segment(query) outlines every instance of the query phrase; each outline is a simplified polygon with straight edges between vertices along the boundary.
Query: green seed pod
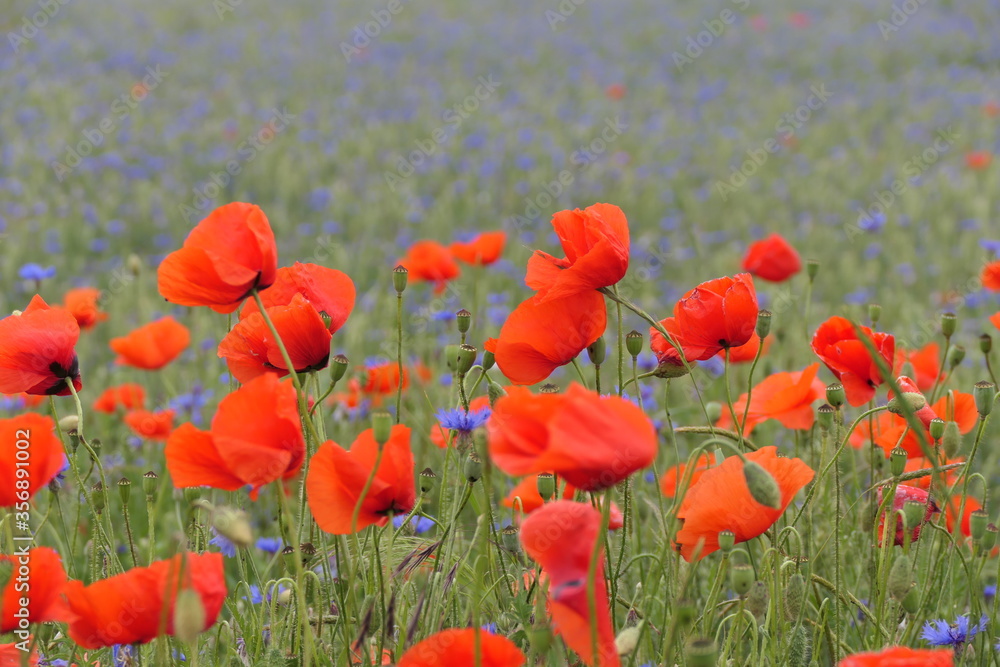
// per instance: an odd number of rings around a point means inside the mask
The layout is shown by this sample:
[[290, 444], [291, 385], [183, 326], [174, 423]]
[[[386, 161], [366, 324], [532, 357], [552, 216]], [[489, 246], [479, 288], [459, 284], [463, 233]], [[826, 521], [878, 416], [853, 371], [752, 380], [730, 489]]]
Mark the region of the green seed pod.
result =
[[882, 313], [882, 309], [881, 305], [874, 303], [868, 304], [868, 310], [870, 322], [873, 327], [878, 324]]
[[941, 331], [943, 336], [949, 338], [956, 332], [958, 322], [957, 317], [954, 313], [946, 312], [941, 315], [940, 320]]
[[720, 403], [715, 401], [710, 401], [705, 404], [705, 409], [709, 422], [714, 423], [718, 421], [722, 413], [722, 407]]
[[474, 450], [470, 450], [463, 467], [464, 476], [469, 483], [476, 483], [482, 476], [482, 462], [479, 456]]
[[420, 492], [425, 494], [430, 492], [435, 488], [437, 481], [437, 477], [433, 470], [429, 467], [427, 467], [419, 473]]
[[988, 513], [982, 509], [977, 509], [970, 514], [970, 535], [975, 542], [980, 542], [985, 534], [989, 519]]
[[296, 555], [296, 551], [295, 547], [288, 545], [283, 548], [281, 552], [283, 563], [284, 561], [285, 568], [288, 573], [296, 573], [296, 567], [295, 561]]
[[888, 580], [888, 590], [893, 597], [900, 602], [905, 598], [914, 582], [912, 578], [911, 569], [912, 564], [910, 558], [905, 554], [900, 554], [894, 561], [889, 573]]
[[688, 643], [685, 652], [686, 664], [690, 667], [715, 667], [717, 664], [717, 648], [714, 640], [707, 639], [694, 639]]
[[696, 610], [693, 604], [690, 600], [681, 600], [675, 608], [674, 613], [677, 619], [677, 624], [679, 628], [684, 628], [691, 624], [696, 619]]
[[458, 372], [459, 346], [456, 344], [449, 344], [444, 347], [444, 355], [447, 367], [453, 373]]
[[906, 413], [901, 403], [904, 402], [909, 405], [912, 412], [917, 412], [928, 404], [922, 393], [912, 392], [906, 392], [894, 397], [888, 402], [887, 408], [889, 412], [898, 415], [905, 415]]
[[513, 525], [508, 525], [501, 530], [501, 541], [504, 548], [513, 553], [519, 553], [520, 549], [519, 531], [517, 527]]
[[484, 370], [487, 371], [491, 369], [495, 364], [495, 357], [494, 353], [488, 350], [483, 351], [482, 365]]
[[104, 486], [101, 482], [97, 482], [92, 488], [92, 499], [95, 510], [98, 515], [102, 513], [106, 506], [104, 491]]
[[158, 487], [158, 475], [152, 471], [148, 471], [143, 475], [142, 484], [144, 493], [147, 497], [152, 497]]
[[962, 436], [958, 425], [955, 421], [950, 421], [945, 424], [944, 434], [941, 439], [941, 443], [946, 457], [950, 459], [954, 458], [962, 448]]
[[506, 392], [500, 384], [490, 381], [488, 385], [487, 393], [490, 405], [493, 407], [498, 399], [506, 395]]
[[588, 356], [591, 362], [596, 365], [601, 365], [604, 361], [606, 357], [606, 343], [603, 337], [600, 337], [587, 347]]
[[539, 389], [539, 393], [544, 394], [555, 394], [561, 392], [558, 386], [552, 383], [547, 383], [542, 385]]
[[980, 337], [979, 341], [980, 349], [983, 354], [990, 354], [992, 347], [992, 337], [987, 333], [983, 333]]
[[922, 524], [926, 516], [927, 506], [923, 502], [915, 500], [909, 500], [904, 502], [903, 507], [903, 513], [905, 525], [907, 529], [911, 530]]
[[932, 439], [936, 442], [940, 440], [944, 433], [945, 427], [945, 421], [939, 418], [933, 418], [929, 425], [929, 432]]
[[984, 419], [991, 413], [996, 392], [996, 385], [991, 382], [985, 381], [975, 383], [973, 393], [977, 410], [981, 418]]
[[950, 370], [952, 370], [962, 362], [966, 356], [966, 352], [963, 346], [956, 345], [952, 347], [949, 353], [947, 362]]
[[828, 404], [822, 404], [817, 410], [817, 421], [820, 427], [824, 432], [828, 432], [832, 430], [834, 423], [834, 418], [837, 410], [832, 406]]
[[127, 506], [129, 502], [131, 489], [131, 481], [125, 477], [122, 477], [117, 484], [119, 495], [123, 505]]
[[770, 333], [772, 320], [772, 315], [771, 311], [762, 308], [758, 313], [755, 329], [756, 334], [762, 341]]
[[846, 401], [846, 394], [843, 385], [838, 382], [827, 385], [826, 392], [826, 401], [832, 406], [836, 408], [842, 406]]
[[762, 618], [766, 612], [768, 607], [770, 598], [767, 586], [764, 582], [758, 580], [754, 582], [747, 596], [746, 603], [746, 608], [750, 610], [756, 618]]
[[475, 346], [464, 344], [459, 346], [457, 365], [457, 372], [461, 375], [466, 375], [475, 363], [478, 350]]
[[984, 553], [988, 553], [993, 549], [997, 542], [998, 534], [998, 529], [994, 524], [989, 523], [986, 528], [981, 543]]
[[781, 493], [777, 483], [772, 475], [758, 463], [748, 460], [744, 464], [743, 470], [749, 491], [754, 500], [767, 507], [777, 509], [781, 507]]
[[463, 334], [468, 332], [471, 326], [471, 322], [472, 316], [471, 312], [464, 308], [456, 312], [456, 322], [459, 332]]
[[337, 382], [344, 377], [348, 368], [349, 362], [348, 358], [342, 354], [338, 354], [331, 358], [330, 369], [330, 374], [332, 382]]
[[791, 667], [808, 667], [812, 658], [812, 637], [804, 625], [797, 625], [791, 634], [788, 660], [787, 664]]
[[403, 265], [398, 265], [393, 269], [392, 276], [393, 286], [397, 294], [400, 295], [405, 291], [408, 281], [408, 271]]
[[912, 584], [906, 595], [901, 602], [901, 605], [905, 612], [909, 614], [914, 614], [919, 610], [920, 602], [920, 595], [919, 590], [916, 584]]
[[807, 259], [805, 263], [806, 271], [807, 275], [809, 279], [810, 283], [813, 282], [818, 273], [819, 268], [819, 264], [818, 260], [812, 259]]
[[719, 533], [718, 540], [720, 550], [725, 554], [727, 554], [732, 550], [735, 545], [735, 532], [728, 530], [724, 530]]
[[907, 453], [905, 449], [897, 446], [891, 450], [890, 459], [890, 466], [891, 474], [897, 477], [904, 472], [907, 459]]
[[805, 579], [802, 574], [795, 572], [789, 579], [784, 591], [785, 610], [788, 619], [793, 622], [797, 621], [802, 611], [807, 592], [807, 587]]
[[174, 610], [173, 621], [174, 635], [181, 641], [189, 644], [195, 642], [205, 625], [206, 619], [206, 613], [199, 594], [194, 589], [182, 589], [177, 593]]
[[731, 567], [730, 572], [730, 582], [733, 589], [736, 594], [741, 596], [747, 594], [750, 590], [754, 582], [755, 578], [754, 572], [751, 566], [746, 564], [738, 564]]
[[627, 351], [633, 358], [637, 357], [642, 350], [643, 346], [643, 335], [636, 330], [631, 330], [625, 337], [625, 342]]
[[390, 438], [393, 425], [393, 420], [391, 415], [385, 411], [378, 411], [371, 414], [373, 436], [380, 449]]
[[538, 473], [536, 480], [538, 493], [546, 503], [555, 495], [556, 489], [556, 481], [553, 473], [548, 472]]

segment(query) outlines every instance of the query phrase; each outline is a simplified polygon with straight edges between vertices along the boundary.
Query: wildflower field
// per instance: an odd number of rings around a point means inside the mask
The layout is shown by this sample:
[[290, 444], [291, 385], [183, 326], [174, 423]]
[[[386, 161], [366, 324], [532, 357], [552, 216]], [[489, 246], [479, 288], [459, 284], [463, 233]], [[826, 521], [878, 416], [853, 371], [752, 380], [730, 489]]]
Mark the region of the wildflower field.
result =
[[372, 665], [425, 666], [1000, 665], [997, 427], [990, 420], [998, 394], [993, 336], [1000, 334], [1000, 164], [1000, 1], [613, 1], [609, 0], [198, 2], [5, 2], [0, 57], [0, 585], [0, 667], [28, 665]]

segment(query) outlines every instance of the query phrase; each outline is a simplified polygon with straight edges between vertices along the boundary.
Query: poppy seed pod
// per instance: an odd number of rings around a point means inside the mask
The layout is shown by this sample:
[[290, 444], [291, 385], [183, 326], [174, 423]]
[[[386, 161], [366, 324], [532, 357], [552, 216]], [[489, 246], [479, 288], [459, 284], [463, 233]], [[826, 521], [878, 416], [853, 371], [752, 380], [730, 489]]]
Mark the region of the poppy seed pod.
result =
[[984, 553], [988, 553], [993, 549], [997, 542], [998, 534], [998, 528], [990, 522], [986, 527], [981, 543], [982, 548]]
[[398, 265], [393, 269], [392, 276], [392, 280], [394, 289], [398, 295], [401, 295], [406, 289], [408, 281], [408, 271], [403, 265]]
[[911, 572], [911, 562], [909, 557], [905, 554], [900, 554], [896, 558], [891, 567], [888, 578], [888, 591], [896, 600], [901, 602], [909, 592], [913, 583]]
[[747, 485], [753, 499], [764, 506], [776, 509], [781, 508], [781, 492], [776, 481], [772, 475], [759, 464], [753, 461], [748, 460], [744, 462], [743, 470]]
[[688, 643], [685, 653], [686, 663], [689, 667], [715, 667], [717, 663], [717, 647], [714, 641], [706, 638], [707, 639], [695, 639]]
[[992, 382], [984, 381], [975, 383], [973, 393], [977, 410], [981, 418], [984, 419], [991, 413], [996, 392], [996, 386]]
[[504, 548], [513, 553], [520, 553], [520, 548], [519, 531], [517, 527], [513, 525], [508, 525], [501, 530], [501, 541]]
[[458, 372], [459, 356], [459, 345], [455, 344], [450, 344], [445, 346], [444, 351], [444, 356], [448, 370], [454, 373]]
[[696, 617], [696, 610], [693, 604], [690, 600], [681, 600], [675, 608], [674, 613], [677, 619], [677, 626], [680, 628], [686, 628]]
[[953, 370], [957, 366], [963, 361], [966, 355], [966, 351], [964, 347], [959, 345], [955, 345], [951, 349], [948, 356], [948, 367]]
[[948, 421], [945, 425], [944, 431], [941, 442], [946, 458], [950, 459], [955, 457], [960, 450], [962, 445], [962, 435], [958, 424], [953, 421]]
[[392, 417], [388, 412], [382, 411], [372, 413], [372, 423], [373, 435], [376, 443], [380, 446], [384, 445], [389, 439], [391, 435], [392, 425]]
[[127, 506], [129, 501], [131, 488], [131, 481], [123, 476], [117, 483], [119, 494], [123, 504]]
[[144, 494], [149, 498], [153, 496], [158, 486], [158, 475], [152, 471], [148, 471], [143, 475], [142, 484]]
[[556, 489], [556, 483], [554, 475], [549, 472], [543, 472], [538, 474], [536, 480], [538, 493], [545, 502], [547, 502], [554, 496]]
[[466, 333], [470, 330], [472, 316], [471, 312], [464, 308], [456, 312], [456, 324], [460, 333]]
[[882, 312], [882, 308], [880, 304], [872, 303], [868, 305], [869, 318], [873, 328], [879, 322]]
[[198, 593], [191, 589], [184, 589], [178, 592], [175, 604], [173, 620], [174, 634], [181, 641], [185, 643], [191, 643], [195, 642], [205, 625], [206, 617], [204, 606]]
[[106, 506], [103, 483], [97, 482], [92, 488], [92, 500], [95, 511], [99, 515], [102, 513]]
[[346, 373], [349, 363], [348, 358], [342, 354], [338, 354], [330, 359], [330, 374], [332, 382], [336, 383], [343, 378]]
[[459, 346], [456, 371], [461, 375], [465, 375], [472, 367], [475, 363], [477, 352], [477, 348], [471, 345], [464, 344]]
[[728, 554], [732, 550], [735, 545], [735, 532], [728, 530], [720, 531], [718, 540], [720, 549], [724, 554]]
[[767, 337], [771, 330], [772, 316], [771, 311], [762, 308], [758, 313], [755, 329], [756, 335], [762, 340]]
[[419, 473], [420, 492], [425, 494], [431, 492], [436, 485], [437, 480], [437, 476], [431, 468], [427, 467]]
[[945, 421], [939, 418], [931, 419], [929, 426], [929, 433], [931, 437], [935, 442], [940, 440], [944, 433], [945, 427]]
[[814, 281], [814, 280], [818, 273], [819, 268], [819, 264], [818, 260], [812, 259], [806, 259], [806, 271], [810, 282]]
[[817, 421], [820, 427], [824, 431], [829, 432], [832, 428], [834, 424], [834, 418], [836, 411], [834, 407], [828, 404], [822, 404], [817, 410]]
[[744, 564], [737, 564], [732, 567], [730, 571], [730, 582], [733, 589], [736, 594], [741, 596], [748, 593], [755, 579], [754, 571], [750, 565]]
[[891, 474], [896, 478], [904, 472], [907, 459], [907, 454], [906, 450], [900, 447], [896, 447], [892, 449], [890, 456], [890, 468]]
[[606, 357], [606, 343], [602, 335], [598, 338], [586, 348], [590, 361], [595, 365], [601, 365], [604, 361]]
[[969, 519], [970, 537], [977, 542], [981, 540], [985, 534], [987, 526], [989, 522], [988, 513], [982, 509], [978, 509], [971, 512]]
[[985, 333], [980, 336], [979, 343], [981, 352], [985, 354], [990, 354], [992, 347], [992, 337], [987, 333]]
[[826, 387], [826, 401], [832, 406], [836, 408], [841, 406], [847, 401], [843, 384], [839, 383], [832, 383]]
[[955, 332], [957, 328], [957, 317], [954, 313], [946, 312], [941, 315], [940, 320], [941, 331], [943, 336], [950, 338]]
[[482, 461], [475, 451], [470, 451], [463, 467], [464, 476], [469, 483], [476, 483], [482, 476]]
[[633, 358], [637, 357], [642, 350], [643, 344], [643, 337], [641, 333], [636, 330], [631, 330], [625, 337], [626, 348], [628, 352]]

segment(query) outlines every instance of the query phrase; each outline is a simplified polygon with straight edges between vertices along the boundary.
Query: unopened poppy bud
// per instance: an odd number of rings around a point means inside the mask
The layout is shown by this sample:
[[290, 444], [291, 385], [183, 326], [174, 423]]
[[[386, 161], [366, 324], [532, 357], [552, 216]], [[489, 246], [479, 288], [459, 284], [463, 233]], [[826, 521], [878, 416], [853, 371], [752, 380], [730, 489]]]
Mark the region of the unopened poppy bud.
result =
[[204, 627], [206, 622], [206, 612], [197, 592], [191, 589], [183, 589], [177, 593], [174, 610], [173, 621], [174, 635], [181, 641], [185, 643], [194, 643]]
[[553, 473], [549, 472], [543, 472], [538, 474], [536, 480], [538, 493], [545, 502], [547, 502], [555, 495], [556, 487], [556, 482]]
[[944, 433], [941, 439], [942, 446], [945, 453], [946, 458], [950, 459], [955, 457], [961, 449], [962, 443], [962, 437], [959, 426], [956, 421], [948, 421], [945, 425]]
[[753, 461], [747, 460], [744, 464], [743, 470], [749, 491], [754, 500], [767, 507], [778, 510], [781, 506], [781, 493], [777, 483], [772, 475], [759, 464]]
[[445, 346], [444, 350], [444, 354], [447, 367], [451, 372], [458, 372], [459, 346], [455, 344], [450, 344]]
[[104, 484], [98, 481], [92, 488], [92, 500], [95, 510], [98, 514], [102, 513], [106, 506], [104, 492]]
[[463, 334], [468, 332], [471, 326], [471, 322], [472, 316], [471, 312], [464, 308], [456, 312], [456, 322], [459, 332]]
[[61, 430], [66, 433], [76, 433], [79, 423], [79, 417], [76, 415], [67, 415], [59, 420], [58, 425]]
[[730, 582], [733, 589], [736, 594], [742, 596], [749, 592], [755, 579], [754, 571], [750, 565], [746, 564], [737, 564], [732, 567], [730, 571]]
[[484, 370], [488, 371], [494, 366], [495, 362], [495, 357], [494, 353], [488, 350], [483, 351], [482, 365]]
[[126, 267], [129, 273], [134, 277], [138, 277], [142, 271], [143, 263], [140, 257], [137, 254], [133, 253], [126, 258]]
[[517, 527], [513, 525], [508, 525], [501, 530], [501, 541], [504, 548], [513, 553], [518, 553], [520, 549], [519, 531]]
[[642, 350], [643, 346], [643, 337], [641, 333], [636, 330], [631, 330], [625, 337], [626, 348], [628, 352], [633, 358], [637, 357]]
[[393, 422], [392, 417], [387, 411], [377, 411], [372, 414], [372, 427], [374, 439], [380, 448], [390, 439]]
[[989, 523], [986, 528], [981, 542], [981, 546], [984, 552], [988, 553], [993, 549], [997, 542], [998, 534], [998, 528], [993, 523]]
[[342, 354], [338, 354], [331, 358], [330, 371], [331, 380], [335, 383], [344, 377], [348, 368], [349, 362], [348, 358]]
[[888, 401], [887, 409], [890, 413], [898, 415], [905, 416], [906, 412], [901, 404], [904, 402], [909, 405], [911, 411], [915, 413], [927, 405], [926, 399], [921, 393], [915, 392], [905, 392], [896, 396]]
[[490, 381], [487, 392], [490, 405], [492, 408], [498, 399], [506, 395], [506, 392], [500, 384]]
[[931, 437], [935, 442], [940, 440], [944, 433], [945, 427], [945, 421], [939, 418], [935, 418], [930, 421], [929, 428], [929, 433]]
[[722, 407], [720, 403], [715, 401], [708, 401], [705, 405], [706, 416], [710, 423], [713, 423], [719, 420], [722, 414]]
[[642, 624], [641, 620], [637, 625], [625, 627], [618, 635], [615, 640], [616, 652], [621, 656], [627, 656], [634, 652], [638, 644], [641, 634]]
[[10, 560], [0, 560], [0, 590], [4, 590], [10, 581], [13, 575], [13, 562]]
[[677, 618], [677, 623], [678, 627], [683, 629], [696, 619], [696, 610], [694, 604], [689, 600], [681, 600], [673, 611]]
[[123, 504], [127, 506], [130, 498], [131, 484], [130, 480], [124, 477], [122, 477], [117, 484], [119, 495]]
[[718, 538], [719, 549], [725, 554], [727, 554], [735, 547], [735, 532], [728, 530], [724, 530], [719, 533]]
[[459, 346], [456, 372], [460, 375], [466, 375], [475, 363], [477, 352], [477, 348], [472, 345], [464, 344]]
[[977, 410], [981, 418], [984, 419], [991, 413], [996, 392], [996, 385], [988, 381], [980, 381], [975, 384], [973, 394]]
[[954, 313], [946, 312], [941, 315], [940, 322], [942, 335], [949, 339], [954, 334], [957, 328], [957, 317]]
[[987, 354], [991, 353], [992, 345], [992, 337], [987, 333], [985, 333], [980, 336], [979, 343], [980, 349], [982, 353]]
[[911, 571], [911, 562], [909, 557], [905, 554], [899, 554], [893, 563], [889, 573], [887, 587], [889, 592], [896, 600], [901, 602], [907, 595], [913, 583]]
[[811, 664], [812, 654], [812, 640], [811, 631], [807, 630], [804, 625], [798, 625], [793, 629], [790, 641], [789, 654], [787, 663], [789, 667], [807, 667]]
[[900, 604], [907, 614], [914, 614], [919, 610], [920, 602], [920, 593], [915, 583], [910, 586], [910, 588]]
[[839, 383], [832, 383], [826, 387], [826, 399], [829, 404], [835, 408], [842, 406], [846, 400], [846, 394], [843, 385]]
[[606, 345], [603, 336], [598, 338], [586, 348], [590, 361], [595, 365], [601, 365], [604, 361], [606, 357]]
[[392, 276], [393, 286], [398, 296], [401, 295], [407, 287], [408, 279], [408, 271], [403, 265], [398, 265], [393, 269]]
[[770, 333], [772, 320], [772, 315], [771, 311], [762, 308], [758, 313], [755, 330], [756, 335], [762, 340]]
[[560, 389], [559, 389], [558, 385], [551, 383], [544, 383], [539, 389], [539, 393], [544, 394], [554, 394], [559, 393]]
[[897, 446], [891, 450], [890, 459], [890, 471], [893, 476], [899, 476], [904, 472], [907, 459], [907, 453], [905, 449]]
[[437, 476], [431, 468], [427, 467], [419, 473], [420, 492], [425, 494], [430, 492], [435, 488], [437, 481]]
[[873, 326], [877, 325], [880, 319], [882, 311], [881, 305], [876, 303], [872, 303], [868, 305], [869, 320]]
[[962, 362], [966, 355], [966, 351], [964, 347], [959, 345], [955, 345], [950, 349], [947, 361], [950, 370], [952, 370]]
[[970, 535], [972, 539], [978, 542], [983, 538], [989, 521], [987, 512], [982, 509], [977, 509], [971, 513], [969, 522], [970, 528]]
[[218, 533], [229, 540], [238, 547], [248, 547], [254, 542], [248, 517], [245, 512], [227, 507], [223, 507], [216, 510], [213, 516], [213, 526]]
[[158, 475], [152, 471], [148, 471], [143, 475], [142, 484], [144, 494], [148, 497], [152, 497], [158, 487]]
[[802, 574], [795, 572], [789, 579], [788, 583], [785, 588], [784, 594], [786, 615], [788, 619], [794, 622], [798, 620], [806, 596], [807, 590], [805, 579]]
[[467, 458], [464, 464], [463, 470], [465, 477], [469, 483], [475, 483], [482, 477], [482, 461], [475, 451], [470, 450]]
[[688, 643], [685, 652], [686, 664], [689, 667], [715, 667], [717, 664], [717, 647], [713, 639], [694, 639]]
[[823, 431], [828, 432], [833, 428], [836, 409], [832, 406], [828, 404], [822, 404], [817, 410], [817, 421], [820, 427]]
[[759, 580], [754, 582], [747, 596], [746, 605], [753, 615], [759, 618], [763, 616], [767, 610], [770, 598], [767, 585], [762, 581]]
[[925, 503], [915, 500], [909, 500], [904, 502], [903, 507], [903, 512], [904, 520], [907, 529], [911, 530], [922, 524], [926, 516], [927, 507]]
[[805, 263], [806, 271], [808, 277], [810, 282], [813, 282], [818, 273], [819, 268], [819, 264], [818, 260], [812, 259], [807, 259]]

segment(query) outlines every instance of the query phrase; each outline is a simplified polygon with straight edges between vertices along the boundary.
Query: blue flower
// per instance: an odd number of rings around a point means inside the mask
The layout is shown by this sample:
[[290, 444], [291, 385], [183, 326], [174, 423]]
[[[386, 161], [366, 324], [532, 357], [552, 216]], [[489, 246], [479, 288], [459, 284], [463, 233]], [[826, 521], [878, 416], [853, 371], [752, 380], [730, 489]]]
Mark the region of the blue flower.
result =
[[980, 247], [989, 252], [991, 252], [997, 255], [1000, 255], [1000, 240], [995, 240], [981, 239], [979, 242]]
[[[249, 601], [253, 604], [259, 604], [265, 601], [265, 597], [262, 593], [261, 589], [256, 585], [249, 585], [250, 593]], [[266, 597], [266, 601], [270, 603], [274, 594], [274, 588], [272, 585]], [[279, 585], [278, 590], [279, 594], [287, 588], [283, 585]], [[242, 596], [242, 599], [246, 600], [248, 596]]]
[[921, 637], [933, 646], [947, 646], [958, 647], [972, 640], [978, 632], [985, 630], [988, 619], [984, 613], [978, 624], [971, 624], [969, 617], [965, 615], [960, 616], [950, 625], [944, 620], [929, 621], [923, 627]]
[[56, 270], [55, 266], [43, 267], [36, 263], [28, 263], [20, 267], [18, 275], [21, 279], [26, 280], [39, 281], [56, 276]]
[[[421, 516], [413, 516], [410, 520], [410, 525], [413, 529], [415, 534], [419, 535], [431, 530], [435, 524], [431, 519]], [[407, 516], [404, 515], [397, 515], [393, 517], [393, 524], [396, 529], [401, 528]]]
[[466, 413], [462, 407], [450, 410], [441, 410], [436, 415], [442, 427], [446, 429], [450, 429], [466, 433], [470, 432], [486, 423], [491, 414], [490, 408], [484, 408]]
[[215, 536], [208, 543], [218, 547], [221, 553], [228, 557], [232, 558], [236, 556], [237, 550], [233, 542], [226, 537], [220, 534], [212, 527], [212, 531]]
[[255, 546], [261, 550], [272, 555], [280, 551], [283, 547], [283, 540], [280, 538], [272, 538], [262, 537], [257, 539]]
[[121, 644], [112, 646], [113, 667], [125, 667], [132, 664], [132, 646], [128, 644]]
[[489, 633], [494, 635], [498, 634], [498, 628], [496, 623], [488, 623], [480, 627], [484, 630]]

